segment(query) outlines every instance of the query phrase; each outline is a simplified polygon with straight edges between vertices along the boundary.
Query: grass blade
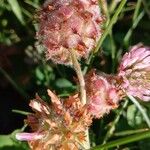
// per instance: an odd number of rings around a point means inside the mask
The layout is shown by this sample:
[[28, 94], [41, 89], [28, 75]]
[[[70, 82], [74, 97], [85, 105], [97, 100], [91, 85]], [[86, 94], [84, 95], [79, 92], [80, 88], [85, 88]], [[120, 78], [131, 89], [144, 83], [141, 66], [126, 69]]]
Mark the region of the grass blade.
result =
[[150, 138], [150, 130], [146, 131], [142, 133], [139, 133], [134, 135], [128, 136], [124, 138], [119, 139], [111, 142], [109, 142], [106, 144], [94, 147], [94, 148], [91, 149], [94, 150], [100, 150], [108, 148], [110, 148], [126, 144], [141, 140], [143, 139]]
[[17, 0], [7, 0], [10, 5], [13, 12], [21, 23], [23, 25], [25, 25], [25, 22], [22, 14], [21, 9]]

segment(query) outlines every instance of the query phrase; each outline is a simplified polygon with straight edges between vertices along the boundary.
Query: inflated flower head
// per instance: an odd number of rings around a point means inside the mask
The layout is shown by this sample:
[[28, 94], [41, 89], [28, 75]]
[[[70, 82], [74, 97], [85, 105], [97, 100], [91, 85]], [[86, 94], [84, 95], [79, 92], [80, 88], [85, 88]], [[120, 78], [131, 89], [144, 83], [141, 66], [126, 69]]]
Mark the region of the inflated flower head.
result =
[[115, 109], [118, 105], [118, 103], [121, 98], [119, 92], [116, 87], [112, 84], [107, 79], [104, 75], [100, 75], [96, 74], [95, 70], [93, 70], [87, 74], [85, 79], [86, 85], [87, 95], [89, 108], [89, 112], [91, 112], [96, 118], [100, 118], [101, 117], [105, 114], [110, 112], [110, 110]]
[[124, 55], [121, 61], [121, 63], [119, 67], [119, 71], [118, 75], [121, 79], [122, 80], [121, 87], [124, 91], [131, 95], [136, 97], [144, 101], [150, 101], [150, 47], [142, 46], [144, 45], [140, 44], [132, 47], [129, 52]]
[[86, 58], [91, 50], [95, 46], [97, 41], [101, 34], [100, 29], [100, 24], [102, 21], [102, 17], [101, 17], [99, 8], [97, 0], [47, 0], [44, 4], [42, 9], [40, 12], [40, 26], [38, 34], [38, 37], [41, 41], [47, 50], [46, 49], [46, 53], [47, 59], [50, 59], [56, 63], [65, 64], [72, 64], [69, 50], [72, 49], [74, 50], [79, 60], [82, 57]]
[[88, 128], [90, 125], [92, 121], [92, 117], [91, 116], [87, 111], [87, 107], [80, 102], [77, 95], [70, 97], [66, 99], [61, 102], [57, 96], [49, 90], [48, 89], [48, 93], [51, 98], [52, 104], [53, 105], [49, 105], [46, 103], [38, 96], [33, 100], [30, 103], [30, 105], [35, 112], [35, 114], [30, 114], [25, 122], [32, 128], [33, 133], [18, 133], [16, 136], [17, 139], [22, 140], [27, 140], [32, 150], [76, 150], [80, 149], [80, 145], [82, 145], [85, 141], [86, 136], [85, 132]]

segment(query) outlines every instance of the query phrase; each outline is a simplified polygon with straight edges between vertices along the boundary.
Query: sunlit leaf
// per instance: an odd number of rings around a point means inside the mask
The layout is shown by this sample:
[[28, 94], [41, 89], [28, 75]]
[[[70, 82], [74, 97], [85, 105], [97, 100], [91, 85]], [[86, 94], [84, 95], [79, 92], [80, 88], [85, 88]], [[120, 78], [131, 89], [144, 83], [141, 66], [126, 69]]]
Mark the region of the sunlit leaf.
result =
[[142, 115], [135, 105], [130, 105], [127, 110], [127, 120], [129, 125], [133, 127], [139, 126], [143, 121], [143, 119]]
[[0, 150], [2, 146], [3, 147], [7, 145], [8, 146], [12, 146], [13, 144], [13, 142], [11, 138], [10, 139], [10, 135], [0, 135]]
[[56, 86], [60, 88], [69, 88], [73, 86], [73, 84], [71, 82], [64, 78], [61, 78], [56, 81]]
[[18, 130], [18, 129], [14, 131], [10, 134], [6, 135], [0, 135], [0, 149], [3, 150], [28, 150], [28, 145], [26, 143], [22, 143], [22, 142], [16, 140], [15, 136], [17, 132], [21, 132], [21, 130]]
[[12, 10], [18, 19], [21, 23], [23, 25], [25, 25], [25, 23], [22, 13], [21, 9], [17, 0], [8, 0], [8, 2], [10, 5]]

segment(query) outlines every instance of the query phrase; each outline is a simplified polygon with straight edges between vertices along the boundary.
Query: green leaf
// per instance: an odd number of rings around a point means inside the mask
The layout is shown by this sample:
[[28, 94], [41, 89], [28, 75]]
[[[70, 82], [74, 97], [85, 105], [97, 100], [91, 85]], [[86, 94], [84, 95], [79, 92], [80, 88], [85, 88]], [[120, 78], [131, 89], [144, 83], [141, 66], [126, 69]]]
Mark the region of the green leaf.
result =
[[27, 150], [29, 149], [27, 143], [25, 142], [21, 142], [19, 141], [15, 138], [16, 134], [16, 133], [21, 132], [23, 132], [19, 129], [15, 130], [10, 134], [8, 135], [0, 135], [0, 150]]
[[21, 23], [23, 25], [25, 25], [25, 23], [22, 13], [21, 9], [17, 0], [7, 0], [10, 5], [13, 12]]
[[133, 96], [128, 94], [129, 93], [126, 93], [129, 98], [134, 104], [138, 109], [142, 115], [143, 117], [143, 118], [147, 124], [147, 125], [150, 129], [150, 120], [145, 108], [143, 107], [142, 106]]
[[0, 150], [1, 148], [1, 147], [8, 146], [13, 146], [14, 143], [13, 142], [10, 136], [11, 135], [0, 135]]
[[64, 78], [61, 78], [56, 81], [56, 86], [59, 88], [68, 88], [73, 87], [73, 84], [71, 82]]
[[41, 68], [36, 68], [35, 73], [36, 77], [41, 81], [44, 80], [45, 77], [43, 72], [41, 72], [43, 71], [39, 69]]
[[114, 133], [114, 136], [125, 136], [138, 133], [141, 133], [148, 130], [148, 128], [141, 128], [143, 129], [131, 130], [126, 130], [119, 132]]
[[140, 125], [143, 121], [143, 117], [139, 110], [138, 109], [135, 105], [130, 105], [127, 110], [127, 120], [129, 125], [133, 127], [136, 127]]
[[18, 129], [14, 131], [10, 134], [8, 135], [0, 135], [0, 150], [2, 147], [9, 146], [14, 146], [18, 143], [14, 142], [18, 140], [15, 139], [15, 135], [16, 133], [21, 131], [22, 130]]
[[150, 130], [148, 131], [146, 131], [142, 133], [137, 134], [130, 136], [126, 136], [128, 137], [122, 138], [111, 142], [107, 142], [109, 143], [103, 145], [97, 146], [91, 149], [92, 150], [99, 150], [106, 149], [122, 145], [130, 143], [144, 139], [149, 138], [150, 138]]
[[16, 113], [27, 116], [27, 115], [32, 114], [30, 112], [19, 110], [13, 109], [12, 112]]

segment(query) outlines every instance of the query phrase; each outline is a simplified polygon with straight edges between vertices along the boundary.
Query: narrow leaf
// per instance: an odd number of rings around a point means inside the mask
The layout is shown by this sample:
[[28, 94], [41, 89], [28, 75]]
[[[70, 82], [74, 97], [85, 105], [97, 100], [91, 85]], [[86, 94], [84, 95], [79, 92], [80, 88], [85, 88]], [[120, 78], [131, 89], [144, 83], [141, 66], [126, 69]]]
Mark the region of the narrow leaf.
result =
[[108, 148], [110, 148], [126, 144], [141, 140], [143, 139], [150, 138], [150, 130], [146, 131], [142, 133], [139, 133], [134, 135], [128, 136], [124, 138], [119, 139], [111, 142], [109, 142], [106, 144], [94, 147], [94, 148], [91, 149], [94, 150], [100, 150]]
[[25, 22], [22, 14], [21, 9], [17, 0], [8, 0], [8, 2], [10, 5], [13, 12], [21, 23], [23, 25], [25, 25]]

